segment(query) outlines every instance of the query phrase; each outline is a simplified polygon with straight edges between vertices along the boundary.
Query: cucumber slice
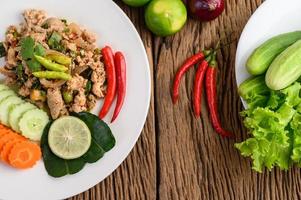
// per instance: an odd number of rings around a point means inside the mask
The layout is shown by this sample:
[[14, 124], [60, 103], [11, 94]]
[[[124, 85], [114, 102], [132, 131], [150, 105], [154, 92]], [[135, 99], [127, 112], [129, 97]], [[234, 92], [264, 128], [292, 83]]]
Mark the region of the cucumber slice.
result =
[[36, 141], [40, 141], [43, 131], [45, 127], [49, 121], [49, 117], [48, 117], [47, 113], [39, 109], [32, 109], [34, 110], [30, 110], [24, 113], [19, 122], [20, 132], [21, 130], [22, 135], [32, 140]]
[[4, 91], [0, 91], [0, 102], [4, 99], [8, 97], [9, 96], [16, 96], [16, 93], [11, 90], [2, 90]]
[[19, 122], [22, 116], [25, 112], [36, 108], [37, 107], [32, 104], [27, 102], [28, 103], [25, 103], [13, 106], [10, 112], [9, 111], [8, 120], [9, 124], [12, 129], [20, 133]]
[[6, 90], [10, 90], [11, 89], [7, 86], [3, 84], [0, 84], [0, 91]]
[[13, 96], [9, 96], [1, 101], [0, 104], [0, 120], [2, 124], [7, 125], [8, 125], [8, 115], [12, 107], [12, 106], [20, 104], [24, 102], [22, 99], [16, 96], [12, 95]]

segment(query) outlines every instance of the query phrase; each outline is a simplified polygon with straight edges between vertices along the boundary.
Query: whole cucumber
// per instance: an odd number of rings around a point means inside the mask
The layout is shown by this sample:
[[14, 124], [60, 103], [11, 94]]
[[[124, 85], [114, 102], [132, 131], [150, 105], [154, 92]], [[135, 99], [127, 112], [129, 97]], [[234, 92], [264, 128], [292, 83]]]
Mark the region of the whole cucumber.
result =
[[298, 41], [289, 47], [278, 56], [276, 58], [272, 63], [268, 69], [265, 78], [266, 84], [270, 89], [274, 90], [278, 90], [286, 88], [288, 86], [297, 80], [301, 75], [301, 40], [298, 40]]
[[294, 31], [296, 32], [291, 32], [279, 35], [272, 38], [268, 40], [261, 45], [257, 48], [254, 51], [248, 59], [246, 64], [248, 72], [253, 75], [257, 75], [264, 74], [270, 65], [276, 57], [277, 56], [288, 47], [297, 41], [301, 39], [301, 31]]

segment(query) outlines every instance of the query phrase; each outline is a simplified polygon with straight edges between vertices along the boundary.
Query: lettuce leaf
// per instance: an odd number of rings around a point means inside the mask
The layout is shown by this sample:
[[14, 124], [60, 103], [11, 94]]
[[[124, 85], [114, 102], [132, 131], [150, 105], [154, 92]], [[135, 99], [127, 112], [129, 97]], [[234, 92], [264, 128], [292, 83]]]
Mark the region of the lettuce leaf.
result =
[[290, 126], [293, 132], [293, 146], [291, 158], [294, 162], [296, 162], [298, 166], [301, 166], [301, 114], [297, 113], [294, 117], [290, 124]]
[[301, 102], [300, 92], [301, 88], [301, 84], [299, 82], [295, 82], [294, 84], [290, 86], [285, 89], [281, 90], [282, 93], [285, 94], [285, 102], [286, 102], [290, 105], [294, 107], [295, 106], [299, 105]]
[[254, 137], [248, 139], [241, 143], [235, 144], [235, 147], [240, 150], [241, 154], [244, 156], [250, 156], [253, 161], [253, 166], [252, 168], [256, 171], [261, 172], [264, 167], [271, 169], [275, 166], [278, 166], [282, 169], [288, 169], [289, 165], [289, 156], [284, 152], [288, 152], [290, 147], [288, 132], [285, 128], [288, 123], [286, 117], [291, 118], [295, 110], [286, 104], [279, 112], [272, 111], [267, 108], [257, 108], [252, 112], [250, 116], [246, 117], [244, 121], [245, 126], [250, 130], [250, 134]]
[[294, 163], [301, 167], [301, 99], [300, 95], [301, 89], [301, 85], [299, 82], [295, 82], [294, 84], [280, 91], [274, 91], [270, 90], [269, 93], [261, 94], [255, 94], [249, 95], [247, 101], [248, 105], [248, 109], [240, 113], [244, 118], [244, 125], [248, 130], [251, 137], [240, 143], [236, 143], [235, 146], [240, 152], [242, 156], [252, 158], [252, 167], [255, 171], [260, 172], [265, 168], [270, 170], [274, 167], [279, 167], [280, 169], [287, 170]]

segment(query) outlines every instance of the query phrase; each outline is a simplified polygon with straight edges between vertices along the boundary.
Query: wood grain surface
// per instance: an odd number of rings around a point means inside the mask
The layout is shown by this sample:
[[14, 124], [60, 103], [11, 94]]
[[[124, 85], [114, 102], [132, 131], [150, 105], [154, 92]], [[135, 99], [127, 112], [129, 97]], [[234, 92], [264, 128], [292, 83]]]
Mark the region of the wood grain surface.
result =
[[[278, 170], [266, 171], [261, 174], [256, 173], [251, 170], [251, 161], [241, 157], [233, 144], [246, 138], [246, 131], [243, 127], [239, 114], [242, 109], [242, 105], [236, 90], [235, 72], [235, 56], [237, 43], [241, 32], [249, 18], [263, 0], [226, 0], [226, 10], [218, 19], [209, 23], [202, 23], [189, 19], [183, 30], [174, 36], [165, 38], [157, 38], [146, 29], [142, 9], [129, 8], [117, 0], [115, 2], [122, 8], [132, 21], [138, 30], [146, 48], [151, 68], [153, 85], [151, 104], [148, 117], [143, 131], [135, 147], [127, 158], [116, 171], [102, 182], [85, 192], [69, 199], [76, 200], [139, 200], [150, 199], [175, 200], [179, 199], [198, 200], [270, 200], [301, 199], [301, 180], [300, 169], [294, 168], [285, 173]], [[171, 103], [170, 90], [172, 79], [177, 69], [187, 57], [207, 47], [211, 47], [219, 41], [225, 46], [218, 52], [219, 72], [218, 86], [219, 92], [219, 105], [222, 121], [225, 127], [234, 132], [236, 136], [234, 140], [224, 139], [218, 136], [213, 130], [209, 122], [208, 114], [204, 101], [202, 107], [202, 118], [196, 119], [193, 115], [191, 103], [191, 95], [195, 70], [189, 71], [182, 83], [180, 91], [181, 97], [179, 103], [175, 106]]]

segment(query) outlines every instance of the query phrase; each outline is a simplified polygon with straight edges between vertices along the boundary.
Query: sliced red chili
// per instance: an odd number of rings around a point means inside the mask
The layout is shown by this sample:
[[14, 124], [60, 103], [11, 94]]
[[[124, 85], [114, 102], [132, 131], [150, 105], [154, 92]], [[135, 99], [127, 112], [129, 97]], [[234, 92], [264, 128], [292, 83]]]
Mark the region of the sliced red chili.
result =
[[116, 76], [114, 62], [114, 57], [112, 49], [108, 46], [107, 46], [102, 49], [102, 53], [105, 67], [106, 71], [107, 79], [107, 94], [106, 94], [102, 108], [99, 114], [99, 118], [102, 119], [105, 117], [109, 110], [113, 102], [116, 92]]
[[194, 86], [193, 96], [194, 112], [195, 116], [198, 117], [201, 115], [201, 101], [202, 93], [203, 81], [208, 67], [208, 63], [210, 59], [210, 57], [207, 57], [206, 59], [201, 62], [198, 66], [197, 71], [195, 75]]
[[217, 63], [214, 55], [214, 58], [210, 61], [209, 66], [206, 73], [206, 79], [205, 83], [206, 85], [206, 89], [207, 101], [210, 115], [213, 128], [214, 128], [217, 133], [225, 137], [232, 137], [233, 135], [232, 133], [223, 129], [219, 118], [217, 105], [217, 94], [216, 83], [217, 67]]
[[117, 101], [113, 116], [111, 122], [115, 121], [119, 114], [124, 102], [126, 91], [126, 63], [125, 58], [121, 52], [116, 52], [115, 55], [114, 59], [117, 81]]

